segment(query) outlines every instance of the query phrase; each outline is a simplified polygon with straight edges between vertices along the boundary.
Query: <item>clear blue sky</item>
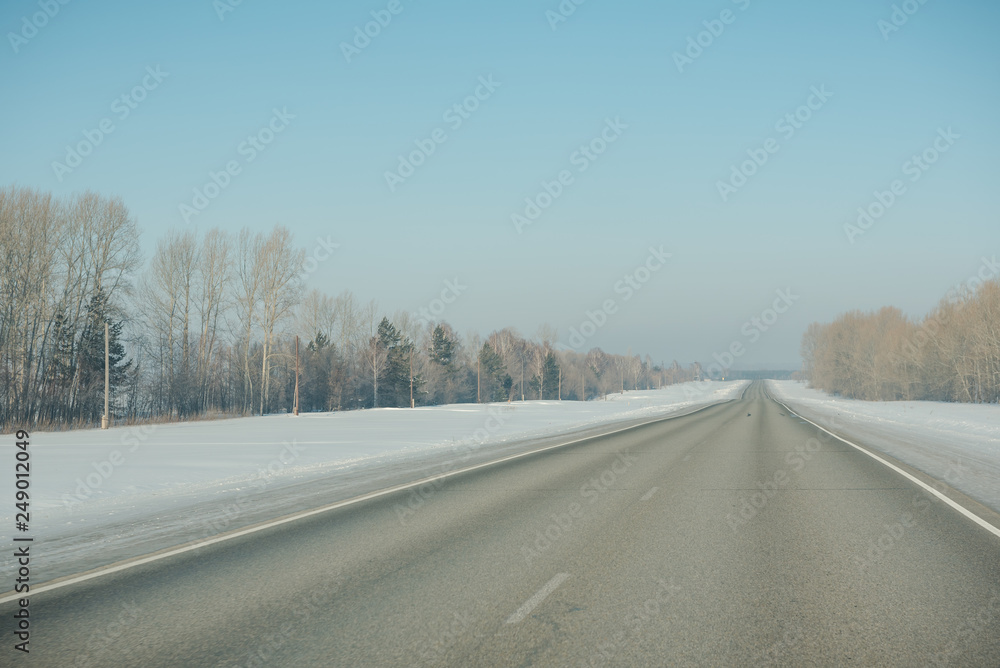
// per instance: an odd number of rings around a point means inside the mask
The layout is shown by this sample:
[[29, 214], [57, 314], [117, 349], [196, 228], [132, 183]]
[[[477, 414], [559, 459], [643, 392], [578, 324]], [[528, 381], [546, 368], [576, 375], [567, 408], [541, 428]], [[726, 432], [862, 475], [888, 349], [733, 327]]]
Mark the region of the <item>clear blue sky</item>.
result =
[[[242, 168], [225, 190], [189, 223], [200, 229], [289, 226], [307, 250], [329, 235], [341, 248], [309, 278], [309, 286], [376, 299], [387, 312], [425, 307], [455, 275], [469, 288], [442, 315], [462, 332], [514, 325], [526, 336], [548, 322], [562, 334], [611, 297], [619, 308], [585, 347], [648, 352], [656, 359], [707, 360], [736, 340], [748, 345], [741, 364], [796, 361], [803, 328], [847, 309], [895, 304], [914, 316], [926, 312], [951, 286], [979, 269], [980, 257], [1000, 253], [998, 163], [1000, 152], [1000, 5], [986, 0], [929, 0], [885, 39], [879, 21], [892, 22], [893, 2], [872, 0], [661, 2], [587, 0], [553, 30], [545, 12], [558, 11], [559, 1], [398, 0], [402, 11], [348, 63], [342, 49], [389, 1], [276, 3], [246, 0], [219, 18], [219, 0], [68, 2], [35, 33], [22, 22], [40, 11], [37, 1], [16, 0], [0, 8], [3, 117], [0, 183], [27, 185], [61, 194], [89, 189], [122, 196], [144, 229], [147, 255], [164, 229], [185, 225], [178, 208], [232, 159]], [[510, 218], [565, 168], [574, 180], [535, 223], [518, 234]], [[391, 193], [384, 174], [439, 127], [448, 137], [413, 175]], [[898, 178], [907, 190], [867, 232], [849, 244], [843, 228]], [[779, 150], [724, 203], [716, 184], [771, 137]], [[741, 332], [742, 324], [772, 305], [775, 290], [788, 288], [800, 299], [755, 343]], [[627, 303], [613, 286], [645, 261], [651, 244], [674, 254]], [[115, 129], [60, 182], [52, 166], [106, 118]], [[961, 135], [915, 183], [902, 171], [908, 158], [933, 146], [940, 127]], [[629, 126], [583, 173], [572, 154], [600, 134], [609, 117]], [[726, 9], [732, 22], [680, 73], [673, 57]], [[270, 122], [274, 107], [296, 116], [251, 163], [238, 147]], [[490, 77], [501, 85], [456, 129], [443, 115]], [[833, 93], [789, 138], [774, 123], [807, 102], [813, 85]], [[134, 89], [157, 66], [168, 75], [123, 117], [114, 100]]]

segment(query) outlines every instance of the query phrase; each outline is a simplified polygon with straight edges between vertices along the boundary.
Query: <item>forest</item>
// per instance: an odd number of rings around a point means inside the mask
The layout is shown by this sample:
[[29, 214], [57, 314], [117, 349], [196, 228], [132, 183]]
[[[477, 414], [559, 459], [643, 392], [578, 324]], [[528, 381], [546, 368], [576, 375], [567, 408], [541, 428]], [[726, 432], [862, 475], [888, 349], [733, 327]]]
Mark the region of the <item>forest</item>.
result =
[[615, 391], [658, 387], [695, 378], [700, 367], [656, 364], [648, 356], [607, 354], [598, 348], [583, 353], [559, 348], [553, 328], [543, 325], [531, 339], [508, 327], [484, 335], [456, 332], [446, 321], [432, 322], [410, 312], [383, 313], [375, 301], [361, 302], [349, 291], [308, 290], [310, 259], [286, 227], [276, 226], [268, 232], [171, 230], [157, 240], [151, 258], [143, 258], [139, 224], [121, 199], [88, 192], [63, 198], [31, 188], [9, 186], [0, 190], [0, 249], [6, 261], [0, 266], [0, 430], [40, 426], [53, 429], [98, 426], [104, 409], [105, 325], [109, 331], [110, 407], [112, 422], [183, 420], [292, 411], [294, 405], [298, 364], [298, 408], [304, 412], [530, 399], [590, 400]]
[[981, 280], [977, 277], [950, 292], [921, 320], [909, 319], [898, 308], [886, 307], [874, 312], [851, 311], [826, 324], [814, 323], [807, 329], [802, 342], [803, 373], [813, 387], [848, 398], [871, 400], [928, 400], [985, 403], [1000, 403], [1000, 280]]

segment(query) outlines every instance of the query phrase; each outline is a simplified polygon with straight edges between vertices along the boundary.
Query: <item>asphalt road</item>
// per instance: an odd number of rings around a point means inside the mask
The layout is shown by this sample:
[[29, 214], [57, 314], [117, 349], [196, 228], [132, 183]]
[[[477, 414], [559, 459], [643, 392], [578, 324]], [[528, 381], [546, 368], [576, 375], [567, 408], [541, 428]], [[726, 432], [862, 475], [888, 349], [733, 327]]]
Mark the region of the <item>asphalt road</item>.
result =
[[0, 665], [51, 666], [600, 666], [710, 665], [715, 666], [1000, 666], [1000, 539], [896, 472], [784, 410], [755, 383], [741, 400], [471, 472], [445, 482], [360, 503], [30, 597], [30, 656], [13, 651], [13, 602], [0, 605], [3, 629]]

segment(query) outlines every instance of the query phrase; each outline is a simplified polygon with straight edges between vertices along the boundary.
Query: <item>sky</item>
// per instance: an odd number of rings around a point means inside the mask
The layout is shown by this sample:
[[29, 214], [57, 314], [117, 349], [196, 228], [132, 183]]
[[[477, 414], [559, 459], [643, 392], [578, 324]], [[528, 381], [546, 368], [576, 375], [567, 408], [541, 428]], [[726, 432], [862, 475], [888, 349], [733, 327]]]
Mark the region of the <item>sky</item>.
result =
[[261, 0], [179, 0], [175, 2], [10, 0], [0, 6], [1, 181], [64, 195], [90, 190], [122, 197], [142, 228], [147, 259], [166, 230], [287, 226], [313, 259], [306, 287], [376, 300], [386, 313], [428, 309], [463, 333], [512, 326], [528, 337], [550, 324], [563, 347], [649, 354], [655, 361], [723, 361], [737, 367], [795, 365], [804, 328], [849, 310], [895, 305], [914, 318], [925, 314], [955, 285], [998, 270], [990, 260], [1000, 251], [998, 167], [1000, 88], [1000, 5], [986, 0], [906, 0], [652, 2], [595, 0], [268, 2]]

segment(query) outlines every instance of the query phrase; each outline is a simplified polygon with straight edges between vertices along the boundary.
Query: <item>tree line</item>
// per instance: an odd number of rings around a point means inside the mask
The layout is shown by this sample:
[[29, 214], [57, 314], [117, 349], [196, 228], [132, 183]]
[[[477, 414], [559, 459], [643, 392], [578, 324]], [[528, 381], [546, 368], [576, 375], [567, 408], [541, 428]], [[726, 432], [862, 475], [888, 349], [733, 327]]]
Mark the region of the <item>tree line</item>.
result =
[[814, 323], [806, 331], [802, 343], [803, 371], [813, 387], [849, 398], [872, 400], [933, 400], [984, 403], [1000, 403], [1000, 280], [993, 280], [952, 292], [921, 320], [908, 319], [898, 308], [888, 307], [870, 313], [851, 311], [826, 324]]
[[383, 313], [374, 300], [363, 304], [347, 290], [335, 295], [305, 287], [306, 257], [287, 228], [276, 226], [268, 232], [177, 229], [159, 239], [148, 263], [141, 256], [139, 226], [121, 199], [88, 192], [63, 199], [31, 188], [8, 186], [0, 191], [0, 327], [0, 429], [99, 425], [104, 403], [105, 324], [110, 332], [110, 407], [115, 422], [277, 413], [294, 407], [297, 366], [299, 409], [309, 411], [535, 399], [584, 400], [628, 389], [652, 388], [693, 379], [699, 367], [655, 364], [648, 356], [608, 354], [597, 348], [584, 352], [558, 349], [553, 329], [544, 326], [530, 339], [507, 327], [483, 337], [476, 332], [461, 335], [445, 322], [427, 322], [407, 312]]

